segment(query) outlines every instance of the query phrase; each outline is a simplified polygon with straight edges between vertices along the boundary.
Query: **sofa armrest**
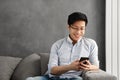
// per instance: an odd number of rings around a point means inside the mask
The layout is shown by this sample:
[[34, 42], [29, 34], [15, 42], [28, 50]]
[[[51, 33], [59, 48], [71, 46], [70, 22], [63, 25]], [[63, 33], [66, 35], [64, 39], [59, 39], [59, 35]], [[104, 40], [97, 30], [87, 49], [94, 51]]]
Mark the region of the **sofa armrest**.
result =
[[97, 70], [99, 71], [83, 71], [82, 75], [83, 79], [84, 80], [116, 80], [118, 79], [114, 76], [110, 74], [109, 74], [106, 72], [102, 70]]

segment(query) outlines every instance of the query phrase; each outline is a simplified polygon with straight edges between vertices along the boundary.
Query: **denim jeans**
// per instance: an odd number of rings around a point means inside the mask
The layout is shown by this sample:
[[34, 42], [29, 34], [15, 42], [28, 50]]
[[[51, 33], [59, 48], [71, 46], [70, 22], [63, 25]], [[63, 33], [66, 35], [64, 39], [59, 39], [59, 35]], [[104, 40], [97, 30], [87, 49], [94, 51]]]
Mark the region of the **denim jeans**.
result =
[[72, 78], [64, 78], [54, 77], [50, 77], [47, 75], [43, 76], [39, 76], [33, 77], [29, 77], [25, 80], [84, 80], [80, 77]]

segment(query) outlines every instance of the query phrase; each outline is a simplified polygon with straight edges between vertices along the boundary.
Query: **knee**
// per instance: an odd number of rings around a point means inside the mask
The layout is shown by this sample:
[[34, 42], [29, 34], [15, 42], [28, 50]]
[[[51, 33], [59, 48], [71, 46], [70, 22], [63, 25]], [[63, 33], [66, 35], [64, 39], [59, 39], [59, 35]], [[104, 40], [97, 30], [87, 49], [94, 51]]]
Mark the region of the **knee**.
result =
[[28, 78], [25, 79], [27, 80], [33, 80], [33, 78], [32, 77], [28, 77]]
[[43, 76], [37, 76], [35, 77], [29, 77], [25, 79], [27, 80], [48, 80], [47, 77]]

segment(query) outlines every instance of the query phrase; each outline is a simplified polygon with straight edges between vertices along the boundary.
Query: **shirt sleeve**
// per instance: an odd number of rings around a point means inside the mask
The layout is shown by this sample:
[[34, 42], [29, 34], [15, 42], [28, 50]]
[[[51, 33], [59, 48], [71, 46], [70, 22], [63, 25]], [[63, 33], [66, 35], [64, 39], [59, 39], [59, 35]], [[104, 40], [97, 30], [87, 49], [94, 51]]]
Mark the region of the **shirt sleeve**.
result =
[[95, 41], [94, 40], [90, 41], [92, 42], [90, 49], [90, 54], [89, 59], [92, 65], [95, 65], [99, 67], [98, 52], [98, 47]]
[[53, 44], [51, 48], [50, 56], [48, 66], [48, 72], [51, 73], [51, 71], [52, 67], [57, 66], [58, 66], [58, 57], [57, 50], [58, 48], [56, 44]]

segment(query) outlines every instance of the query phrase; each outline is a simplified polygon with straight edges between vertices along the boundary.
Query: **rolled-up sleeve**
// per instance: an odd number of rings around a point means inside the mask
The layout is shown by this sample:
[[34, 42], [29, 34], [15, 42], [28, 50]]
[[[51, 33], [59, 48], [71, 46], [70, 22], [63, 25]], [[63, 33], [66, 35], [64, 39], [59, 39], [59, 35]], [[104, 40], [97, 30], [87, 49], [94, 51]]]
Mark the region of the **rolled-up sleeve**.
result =
[[95, 65], [99, 67], [98, 52], [98, 47], [95, 41], [94, 40], [90, 41], [92, 42], [91, 48], [90, 51], [91, 49], [89, 59], [91, 63], [91, 64]]
[[51, 72], [52, 67], [57, 66], [58, 66], [58, 58], [57, 49], [58, 49], [56, 44], [53, 44], [51, 48], [50, 56], [48, 66], [48, 70], [50, 74]]

